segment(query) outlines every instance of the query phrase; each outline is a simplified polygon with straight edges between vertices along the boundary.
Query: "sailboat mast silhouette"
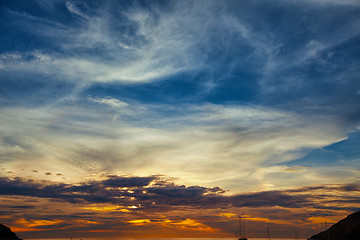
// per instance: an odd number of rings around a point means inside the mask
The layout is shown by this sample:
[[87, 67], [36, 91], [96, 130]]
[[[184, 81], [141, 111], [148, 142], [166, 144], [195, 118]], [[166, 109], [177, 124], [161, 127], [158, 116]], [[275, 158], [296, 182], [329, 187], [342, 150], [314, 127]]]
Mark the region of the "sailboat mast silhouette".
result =
[[268, 225], [267, 230], [266, 240], [271, 240], [270, 236], [270, 232], [269, 227]]
[[329, 231], [327, 231], [328, 229], [327, 223], [325, 220], [325, 230], [327, 234], [326, 233], [327, 240], [331, 240], [330, 239]]
[[297, 229], [295, 229], [295, 240], [296, 240], [300, 239], [298, 237]]
[[237, 236], [238, 240], [247, 240], [247, 238], [245, 236], [245, 227], [243, 222], [242, 224], [241, 217], [239, 214], [238, 221], [238, 231], [239, 235]]

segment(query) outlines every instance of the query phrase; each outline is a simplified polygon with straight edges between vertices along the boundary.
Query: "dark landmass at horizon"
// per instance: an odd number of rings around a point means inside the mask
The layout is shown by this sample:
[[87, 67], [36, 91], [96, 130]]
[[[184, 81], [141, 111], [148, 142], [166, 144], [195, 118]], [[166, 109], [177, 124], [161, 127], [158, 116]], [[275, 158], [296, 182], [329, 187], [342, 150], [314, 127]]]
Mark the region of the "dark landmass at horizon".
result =
[[360, 239], [360, 211], [359, 211], [349, 215], [335, 224], [325, 231], [319, 233], [310, 237], [310, 239], [315, 240], [330, 240], [328, 239], [337, 240], [356, 240]]
[[15, 233], [11, 231], [11, 228], [7, 226], [0, 223], [0, 240], [21, 240]]

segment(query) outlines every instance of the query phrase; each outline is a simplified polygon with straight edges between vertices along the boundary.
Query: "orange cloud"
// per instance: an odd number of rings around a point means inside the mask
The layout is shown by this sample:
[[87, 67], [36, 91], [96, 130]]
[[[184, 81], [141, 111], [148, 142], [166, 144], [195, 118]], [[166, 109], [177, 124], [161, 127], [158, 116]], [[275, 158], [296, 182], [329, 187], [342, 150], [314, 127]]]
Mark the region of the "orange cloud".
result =
[[[12, 230], [16, 232], [22, 232], [41, 231], [46, 231], [49, 229], [40, 229], [36, 227], [47, 226], [55, 225], [62, 222], [64, 221], [62, 220], [51, 220], [53, 221], [47, 220], [31, 220], [29, 221], [23, 218], [16, 220], [16, 224], [22, 225], [22, 227], [16, 226], [12, 227]], [[61, 229], [66, 229], [64, 228], [58, 228]]]
[[237, 216], [236, 214], [232, 213], [221, 213], [220, 216], [222, 216], [230, 218]]
[[160, 225], [166, 227], [174, 227], [178, 229], [185, 230], [197, 231], [210, 232], [217, 232], [217, 229], [214, 229], [199, 222], [195, 220], [187, 218], [187, 219], [180, 221], [176, 221], [168, 219], [156, 219], [152, 220], [148, 219], [139, 219], [127, 221], [125, 222], [135, 225], [144, 225], [149, 224]]
[[252, 221], [261, 222], [271, 223], [280, 224], [284, 224], [288, 225], [289, 223], [288, 221], [278, 220], [273, 220], [268, 218], [258, 217], [253, 217], [245, 216], [244, 219]]
[[11, 230], [15, 232], [34, 232], [41, 231], [45, 231], [48, 229], [40, 229], [28, 228], [13, 226], [15, 227], [11, 227]]
[[195, 220], [191, 219], [185, 219], [185, 220], [178, 222], [172, 223], [170, 224], [178, 225], [180, 229], [191, 230], [201, 231], [208, 232], [216, 232], [217, 230], [203, 224]]
[[103, 233], [108, 232], [115, 232], [115, 230], [90, 230], [86, 232], [96, 232], [100, 233], [105, 232]]
[[307, 219], [312, 222], [314, 224], [324, 224], [325, 222], [330, 223], [336, 223], [339, 219], [336, 217], [311, 217]]
[[86, 220], [76, 220], [75, 222], [78, 227], [81, 226], [81, 227], [86, 226], [93, 224], [101, 224], [98, 222]]
[[83, 209], [95, 211], [106, 212], [118, 211], [125, 212], [129, 212], [131, 211], [125, 208], [122, 208], [118, 206], [95, 206], [93, 207], [83, 207]]
[[125, 222], [136, 225], [143, 225], [148, 223], [152, 223], [150, 219], [139, 219], [135, 220], [130, 220]]
[[24, 225], [23, 226], [31, 228], [40, 226], [44, 226], [55, 225], [59, 223], [63, 222], [63, 220], [33, 220], [29, 221], [23, 218], [20, 219], [15, 222], [18, 224]]

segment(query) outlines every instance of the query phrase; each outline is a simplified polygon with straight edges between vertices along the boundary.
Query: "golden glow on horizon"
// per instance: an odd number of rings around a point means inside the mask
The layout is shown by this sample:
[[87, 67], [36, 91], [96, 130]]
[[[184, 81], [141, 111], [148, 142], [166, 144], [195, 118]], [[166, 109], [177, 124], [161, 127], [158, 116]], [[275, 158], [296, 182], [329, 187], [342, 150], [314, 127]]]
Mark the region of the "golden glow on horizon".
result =
[[146, 223], [152, 223], [150, 219], [139, 219], [135, 220], [130, 220], [125, 222], [136, 225], [144, 225]]
[[314, 224], [324, 224], [325, 222], [330, 223], [336, 223], [339, 219], [335, 217], [336, 218], [332, 217], [311, 217], [307, 219], [310, 221]]
[[17, 232], [35, 232], [42, 231], [46, 231], [49, 229], [42, 229], [28, 228], [13, 226], [11, 228], [12, 231]]
[[268, 218], [258, 217], [254, 217], [244, 216], [243, 218], [247, 220], [259, 222], [273, 223], [278, 224], [284, 224], [288, 225], [289, 223], [288, 221], [278, 220], [273, 220]]
[[17, 223], [30, 228], [34, 227], [43, 226], [55, 225], [59, 223], [63, 222], [63, 220], [33, 220], [29, 221], [23, 218], [20, 219], [15, 222]]
[[181, 226], [178, 228], [183, 229], [190, 229], [190, 228], [194, 230], [195, 229], [199, 231], [212, 232], [216, 232], [217, 230], [203, 224], [198, 222], [198, 221], [191, 219], [187, 219], [177, 223], [173, 223], [173, 224]]
[[168, 219], [157, 219], [153, 220], [149, 219], [140, 219], [125, 221], [128, 223], [135, 225], [144, 225], [149, 224], [160, 225], [164, 227], [174, 227], [178, 229], [185, 230], [199, 231], [208, 232], [217, 232], [218, 230], [205, 225], [195, 220], [187, 218], [187, 219], [180, 221], [176, 221]]
[[[23, 218], [16, 220], [16, 224], [22, 225], [23, 226], [18, 226], [16, 225], [11, 228], [13, 231], [20, 232], [31, 232], [42, 231], [46, 231], [49, 229], [39, 229], [35, 227], [45, 226], [49, 226], [56, 225], [59, 223], [63, 222], [63, 220], [52, 220], [54, 221], [46, 220], [33, 220], [29, 221]], [[62, 228], [56, 228], [59, 229], [65, 229], [64, 227]]]
[[[14, 226], [12, 230], [20, 232], [39, 231], [46, 231], [49, 229], [40, 229], [36, 227], [48, 226], [52, 226], [56, 229], [66, 229], [66, 227], [61, 227], [55, 226], [65, 221], [63, 220], [52, 220], [54, 221], [48, 220], [27, 220], [23, 218], [16, 220], [16, 224], [22, 225], [23, 227], [18, 226]], [[75, 221], [70, 221], [76, 224], [76, 226], [81, 226], [81, 227], [90, 225], [91, 224], [100, 224], [99, 222], [87, 220], [73, 220]]]
[[233, 213], [221, 213], [220, 216], [223, 216], [229, 218], [236, 217], [237, 215]]
[[90, 230], [86, 232], [100, 232], [98, 233], [105, 232], [115, 232], [115, 230]]
[[84, 226], [91, 224], [101, 224], [99, 222], [86, 220], [76, 220], [76, 223], [83, 225], [86, 225]]
[[123, 208], [122, 208], [119, 206], [109, 206], [99, 207], [95, 206], [93, 207], [83, 207], [83, 209], [95, 211], [104, 212], [110, 212], [115, 211], [126, 212], [130, 212], [130, 210]]

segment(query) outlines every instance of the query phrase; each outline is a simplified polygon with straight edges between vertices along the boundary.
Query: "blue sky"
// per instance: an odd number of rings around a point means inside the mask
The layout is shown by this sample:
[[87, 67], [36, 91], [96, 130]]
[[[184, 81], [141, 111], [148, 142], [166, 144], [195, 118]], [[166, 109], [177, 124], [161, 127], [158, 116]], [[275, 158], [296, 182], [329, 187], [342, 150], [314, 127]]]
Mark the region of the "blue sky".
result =
[[359, 184], [360, 104], [360, 18], [360, 3], [355, 0], [341, 0], [184, 1], [113, 1], [57, 0], [7, 1], [0, 2], [0, 153], [1, 175], [9, 179], [20, 178], [69, 184], [102, 179], [108, 175], [145, 177], [163, 176], [177, 184], [189, 186], [219, 187], [235, 194], [338, 184]]

